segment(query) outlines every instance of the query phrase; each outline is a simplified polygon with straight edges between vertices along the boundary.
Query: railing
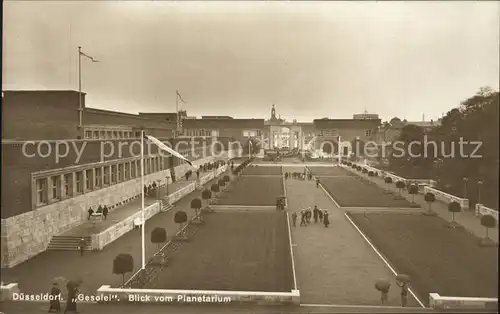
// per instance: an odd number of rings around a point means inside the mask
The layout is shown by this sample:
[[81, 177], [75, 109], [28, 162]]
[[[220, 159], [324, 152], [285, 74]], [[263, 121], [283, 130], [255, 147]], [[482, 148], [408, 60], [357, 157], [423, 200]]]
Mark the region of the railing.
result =
[[464, 210], [468, 210], [469, 208], [469, 200], [467, 199], [462, 198], [446, 193], [437, 189], [426, 186], [425, 188], [424, 186], [424, 192], [427, 193], [429, 192], [435, 195], [436, 200], [438, 200], [445, 203], [446, 204], [450, 204], [451, 202], [455, 202], [459, 203], [463, 211]]
[[499, 217], [499, 212], [493, 209], [487, 207], [481, 204], [476, 204], [475, 209], [476, 216], [480, 217], [485, 215], [489, 215], [494, 217], [496, 220], [498, 225]]
[[498, 298], [488, 298], [466, 297], [455, 297], [441, 296], [436, 293], [429, 293], [429, 303], [431, 308], [438, 309], [472, 309], [483, 309], [494, 310], [498, 311]]

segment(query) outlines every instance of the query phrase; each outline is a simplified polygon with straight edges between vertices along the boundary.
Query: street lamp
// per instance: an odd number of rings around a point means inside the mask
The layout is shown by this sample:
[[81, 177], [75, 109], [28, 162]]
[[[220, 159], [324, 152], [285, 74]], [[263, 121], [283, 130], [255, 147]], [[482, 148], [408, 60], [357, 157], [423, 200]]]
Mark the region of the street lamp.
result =
[[169, 186], [169, 181], [170, 177], [168, 176], [164, 177], [166, 178], [166, 196], [168, 199], [169, 193], [169, 188], [168, 190]]
[[481, 190], [483, 183], [483, 182], [480, 178], [477, 183], [478, 187], [477, 185], [477, 203], [480, 204], [481, 204], [481, 198], [480, 200], [481, 194]]
[[463, 198], [466, 199], [467, 197], [467, 185], [468, 179], [467, 177], [463, 177], [462, 182], [463, 180], [464, 185]]

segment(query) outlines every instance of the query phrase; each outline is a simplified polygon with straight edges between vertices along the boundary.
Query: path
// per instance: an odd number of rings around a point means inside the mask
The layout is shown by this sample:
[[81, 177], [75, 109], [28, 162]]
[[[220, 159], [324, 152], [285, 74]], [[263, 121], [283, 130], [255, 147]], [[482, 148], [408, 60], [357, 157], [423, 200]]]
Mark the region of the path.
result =
[[[391, 279], [391, 289], [389, 295], [389, 305], [400, 305], [400, 292], [397, 286], [393, 275], [388, 268], [345, 217], [343, 211], [334, 205], [322, 189], [316, 187], [314, 180], [300, 180], [288, 179], [286, 183], [289, 211], [299, 212], [302, 207], [317, 205], [320, 209], [328, 209], [331, 226], [327, 228], [320, 224], [313, 223], [306, 227], [292, 227], [293, 242], [296, 244], [294, 252], [296, 260], [298, 283], [301, 296], [301, 303], [321, 304], [378, 305], [380, 301], [380, 294], [374, 287], [376, 281], [381, 278]], [[295, 167], [284, 170], [292, 172], [302, 168]], [[412, 306], [417, 306], [416, 301], [412, 300], [408, 302]]]
[[[471, 233], [481, 238], [485, 237], [485, 228], [480, 224], [480, 220], [473, 211], [462, 211], [462, 212], [455, 214], [456, 221]], [[432, 210], [445, 220], [451, 222], [452, 218], [452, 214], [448, 210], [448, 205], [439, 201], [435, 201], [432, 205]], [[383, 177], [370, 177], [366, 174], [355, 172], [359, 175], [374, 182], [381, 187], [392, 191], [398, 193], [398, 190], [395, 186], [395, 184], [385, 184]], [[498, 226], [489, 230], [489, 238], [499, 244], [499, 230]], [[425, 209], [428, 209], [428, 204], [425, 200], [423, 194], [415, 195], [415, 202], [420, 205]], [[411, 201], [412, 199], [412, 195], [410, 195], [405, 191], [402, 195]], [[352, 168], [346, 167], [349, 171]]]
[[[95, 224], [91, 221], [87, 221], [80, 225], [75, 227], [59, 236], [88, 236], [102, 232], [113, 225], [127, 218], [140, 211], [141, 212], [142, 202], [140, 197], [126, 204], [125, 204], [114, 210], [109, 212], [107, 219], [100, 221]], [[169, 195], [172, 194], [193, 182], [192, 178], [191, 180], [182, 180], [169, 184]], [[145, 200], [145, 208], [153, 204], [158, 200], [154, 197], [147, 197]]]
[[[126, 279], [134, 274], [141, 266], [141, 230], [137, 229], [129, 232], [104, 248], [101, 252], [86, 252], [82, 258], [79, 252], [63, 251], [46, 251], [23, 263], [13, 268], [7, 269], [2, 269], [2, 279], [5, 283], [14, 282], [19, 283], [20, 291], [26, 293], [44, 293], [49, 291], [54, 277], [62, 276], [68, 279], [82, 278], [84, 281], [81, 287], [81, 292], [87, 295], [92, 294], [103, 284], [118, 285], [122, 284], [122, 277], [112, 274], [113, 259], [120, 253], [128, 253], [132, 255], [134, 260], [134, 271], [126, 275]], [[158, 226], [166, 229], [169, 237], [173, 236], [178, 229], [178, 225], [173, 222], [173, 217], [177, 209], [181, 208], [187, 212], [189, 217], [194, 216], [194, 210], [190, 209], [190, 200], [201, 196], [201, 191], [197, 190], [178, 201], [172, 210], [158, 214], [146, 221], [146, 251], [147, 261], [158, 249], [157, 245], [153, 245], [149, 239], [151, 231]], [[207, 182], [204, 186], [208, 187], [219, 178]]]

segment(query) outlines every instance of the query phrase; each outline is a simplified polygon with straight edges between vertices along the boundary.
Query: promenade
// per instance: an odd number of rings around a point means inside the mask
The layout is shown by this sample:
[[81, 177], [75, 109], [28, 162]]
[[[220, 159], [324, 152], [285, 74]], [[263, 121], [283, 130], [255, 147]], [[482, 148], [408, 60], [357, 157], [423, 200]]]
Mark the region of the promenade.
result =
[[[344, 212], [336, 206], [321, 188], [317, 188], [314, 180], [303, 180], [288, 179], [285, 184], [287, 190], [289, 214], [296, 211], [299, 216], [297, 227], [292, 228], [292, 240], [295, 245], [294, 250], [299, 290], [301, 294], [301, 303], [305, 304], [368, 305], [380, 305], [380, 293], [374, 287], [376, 281], [382, 277], [391, 280], [391, 288], [388, 305], [396, 306], [400, 305], [400, 297], [394, 276], [388, 268], [345, 217]], [[300, 217], [299, 211], [303, 208], [316, 205], [321, 209], [328, 209], [330, 225], [327, 229], [320, 222], [312, 223], [306, 227], [299, 227]], [[304, 168], [295, 167], [283, 169], [285, 171], [300, 171]], [[409, 299], [409, 306], [418, 306], [414, 299]]]
[[[19, 284], [19, 289], [24, 293], [45, 293], [50, 291], [53, 278], [61, 276], [67, 279], [83, 278], [83, 283], [79, 290], [85, 295], [95, 295], [98, 288], [105, 284], [118, 286], [122, 284], [122, 276], [114, 275], [112, 271], [114, 258], [121, 253], [131, 254], [134, 260], [134, 270], [125, 276], [126, 280], [141, 268], [141, 229], [130, 231], [107, 246], [102, 251], [92, 252], [85, 252], [82, 257], [78, 251], [46, 251], [23, 263], [8, 269], [2, 269], [2, 280], [6, 283], [14, 282]], [[162, 212], [147, 220], [145, 225], [146, 243], [146, 262], [158, 251], [158, 245], [150, 243], [150, 235], [152, 230], [157, 227], [165, 228], [170, 239], [180, 229], [173, 219], [175, 213], [179, 208], [187, 212], [189, 218], [194, 217], [194, 211], [189, 207], [192, 199], [201, 197], [201, 191], [196, 190], [175, 204], [174, 208], [167, 212]], [[218, 178], [208, 182], [203, 186], [207, 187], [216, 182]]]
[[[486, 234], [485, 229], [480, 222], [480, 218], [475, 216], [474, 211], [464, 211], [455, 214], [455, 220], [467, 230], [471, 233], [480, 238], [484, 238]], [[448, 210], [448, 205], [440, 201], [435, 201], [432, 205], [431, 209], [440, 217], [447, 221], [452, 222], [452, 214]], [[356, 171], [356, 174], [361, 176], [375, 183], [382, 188], [387, 189], [398, 194], [398, 190], [394, 184], [386, 184], [383, 177], [370, 177], [366, 174], [361, 173]], [[429, 205], [425, 200], [423, 194], [417, 194], [414, 198], [415, 203], [419, 204], [423, 209], [428, 209]], [[496, 227], [489, 230], [489, 238], [499, 244], [499, 230], [498, 225]], [[413, 199], [413, 196], [405, 192], [401, 194], [410, 201]], [[349, 171], [353, 171], [352, 168], [346, 167]]]

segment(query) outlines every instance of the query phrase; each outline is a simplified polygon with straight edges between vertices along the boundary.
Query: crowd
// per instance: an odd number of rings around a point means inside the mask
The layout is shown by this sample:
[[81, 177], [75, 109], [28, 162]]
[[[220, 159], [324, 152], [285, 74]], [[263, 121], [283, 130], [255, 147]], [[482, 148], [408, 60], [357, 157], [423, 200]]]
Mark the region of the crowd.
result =
[[[300, 211], [300, 222], [299, 226], [302, 227], [302, 226], [307, 227], [311, 223], [311, 219], [313, 219], [315, 224], [319, 222], [323, 224], [326, 229], [330, 223], [329, 219], [329, 215], [326, 209], [320, 209], [315, 205], [313, 209], [311, 207], [305, 208]], [[294, 211], [292, 214], [292, 221], [293, 227], [296, 227], [296, 223], [298, 218], [298, 214]]]

